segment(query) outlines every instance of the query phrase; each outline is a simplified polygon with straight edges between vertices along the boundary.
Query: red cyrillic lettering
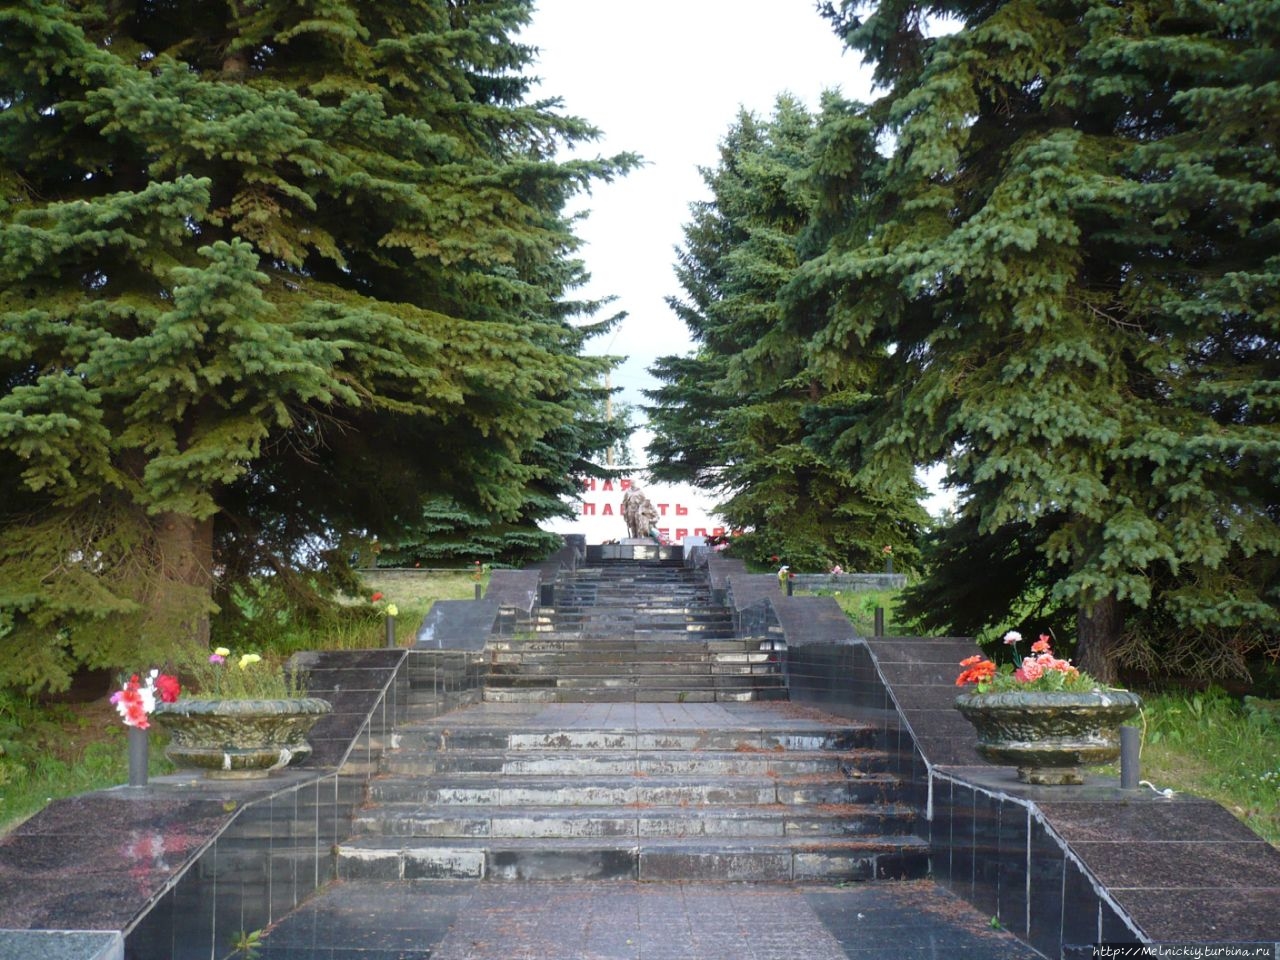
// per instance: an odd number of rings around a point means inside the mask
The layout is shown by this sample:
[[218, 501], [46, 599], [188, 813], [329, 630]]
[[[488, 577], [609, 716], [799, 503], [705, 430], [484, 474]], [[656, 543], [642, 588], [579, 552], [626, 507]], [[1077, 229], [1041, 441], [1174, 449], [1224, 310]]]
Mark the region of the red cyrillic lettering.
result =
[[633, 481], [630, 479], [621, 479], [620, 482], [620, 488], [622, 491], [626, 491], [630, 489], [633, 485]]
[[669, 504], [664, 503], [656, 504], [661, 516], [666, 516]]
[[675, 532], [675, 539], [680, 540], [684, 538], [689, 532], [686, 528], [677, 528]]
[[677, 516], [684, 516], [688, 514], [688, 508], [685, 506], [680, 504], [676, 504], [675, 510]]
[[614, 488], [611, 480], [607, 479], [603, 482], [601, 489], [604, 491], [612, 492]]
[[583, 515], [595, 515], [596, 511], [596, 503], [584, 502], [582, 506], [583, 507], [582, 511]]
[[707, 528], [694, 528], [694, 535], [704, 537], [708, 536]]
[[601, 515], [613, 515], [613, 508], [611, 503], [605, 503], [601, 512]]
[[595, 491], [597, 487], [597, 482], [594, 478], [590, 478], [583, 481], [583, 489], [589, 491]]

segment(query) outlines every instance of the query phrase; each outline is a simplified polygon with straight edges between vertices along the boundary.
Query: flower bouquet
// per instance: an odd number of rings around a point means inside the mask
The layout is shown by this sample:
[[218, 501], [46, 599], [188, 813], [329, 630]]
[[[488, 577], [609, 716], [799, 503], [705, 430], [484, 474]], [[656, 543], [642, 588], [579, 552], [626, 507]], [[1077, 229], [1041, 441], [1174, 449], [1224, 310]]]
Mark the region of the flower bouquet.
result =
[[[998, 692], [1015, 690], [1032, 691], [1088, 691], [1097, 689], [1102, 685], [1089, 675], [1079, 670], [1067, 659], [1058, 658], [1052, 651], [1049, 635], [1041, 634], [1031, 647], [1031, 655], [1024, 657], [1019, 665], [1007, 663], [999, 667], [989, 659], [976, 655], [959, 662], [964, 669], [955, 680], [957, 686], [975, 684], [979, 693]], [[1012, 630], [1004, 635], [1004, 643], [1013, 647], [1016, 655], [1016, 645], [1023, 640], [1021, 634]]]
[[207, 776], [229, 778], [259, 777], [305, 759], [313, 752], [305, 737], [320, 717], [333, 709], [327, 701], [307, 696], [303, 678], [254, 652], [234, 657], [229, 649], [221, 646], [208, 655], [193, 658], [183, 667], [198, 695], [185, 695], [176, 677], [153, 669], [143, 681], [136, 674], [111, 698], [127, 725], [145, 731], [153, 718], [172, 735], [165, 754], [177, 765], [205, 768]]
[[[1041, 635], [1020, 663], [999, 666], [980, 655], [961, 660], [962, 671], [955, 681], [957, 686], [973, 685], [976, 689], [957, 698], [956, 707], [978, 730], [978, 752], [990, 762], [1017, 765], [1019, 781], [1035, 784], [1056, 785], [1084, 783], [1079, 766], [1109, 762], [1119, 756], [1118, 724], [1138, 712], [1142, 700], [1130, 692], [1108, 688], [1054, 653], [1048, 635]], [[1005, 635], [1004, 642], [1015, 649], [1023, 637], [1014, 630]]]

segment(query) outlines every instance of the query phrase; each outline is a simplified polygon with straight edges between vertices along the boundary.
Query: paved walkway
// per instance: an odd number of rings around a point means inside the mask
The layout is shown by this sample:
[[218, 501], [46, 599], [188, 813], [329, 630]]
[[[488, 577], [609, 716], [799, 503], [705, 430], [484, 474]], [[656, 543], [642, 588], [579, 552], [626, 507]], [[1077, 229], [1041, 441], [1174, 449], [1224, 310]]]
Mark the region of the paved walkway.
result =
[[1036, 960], [1041, 956], [1005, 932], [991, 929], [988, 919], [928, 881], [822, 886], [608, 882], [510, 883], [475, 881], [420, 881], [410, 884], [365, 881], [334, 884], [273, 927], [254, 956], [258, 960], [674, 960], [906, 960], [943, 957], [967, 960]]

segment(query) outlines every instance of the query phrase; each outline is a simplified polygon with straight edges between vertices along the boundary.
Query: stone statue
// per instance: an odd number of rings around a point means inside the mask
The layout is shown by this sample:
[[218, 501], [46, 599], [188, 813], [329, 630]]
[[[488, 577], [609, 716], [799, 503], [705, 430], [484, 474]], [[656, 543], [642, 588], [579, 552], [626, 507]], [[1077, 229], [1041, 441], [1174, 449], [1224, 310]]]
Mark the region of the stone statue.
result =
[[638, 486], [632, 486], [624, 495], [622, 501], [622, 514], [627, 527], [629, 537], [633, 539], [642, 539], [656, 536], [655, 528], [658, 517], [658, 511], [643, 493]]

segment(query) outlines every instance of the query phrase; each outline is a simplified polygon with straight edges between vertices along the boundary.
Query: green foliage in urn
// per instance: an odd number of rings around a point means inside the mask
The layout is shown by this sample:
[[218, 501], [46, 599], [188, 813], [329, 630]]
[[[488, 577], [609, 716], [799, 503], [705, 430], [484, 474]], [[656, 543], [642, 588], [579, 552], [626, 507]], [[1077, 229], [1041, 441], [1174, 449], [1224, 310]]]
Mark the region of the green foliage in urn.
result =
[[[977, 655], [965, 659], [959, 664], [964, 668], [955, 681], [957, 686], [974, 684], [978, 694], [1013, 692], [1087, 692], [1097, 690], [1105, 686], [1091, 676], [1075, 667], [1070, 661], [1054, 655], [1048, 635], [1042, 635], [1031, 646], [1031, 654], [1014, 663], [1005, 663], [997, 667], [993, 661]], [[1003, 642], [1013, 648], [1016, 658], [1017, 644], [1023, 639], [1017, 631], [1008, 631]]]
[[292, 699], [308, 696], [305, 680], [299, 673], [286, 669], [281, 662], [264, 658], [256, 653], [233, 654], [226, 648], [220, 647], [206, 657], [192, 657], [179, 670], [188, 687], [183, 699], [248, 700]]

